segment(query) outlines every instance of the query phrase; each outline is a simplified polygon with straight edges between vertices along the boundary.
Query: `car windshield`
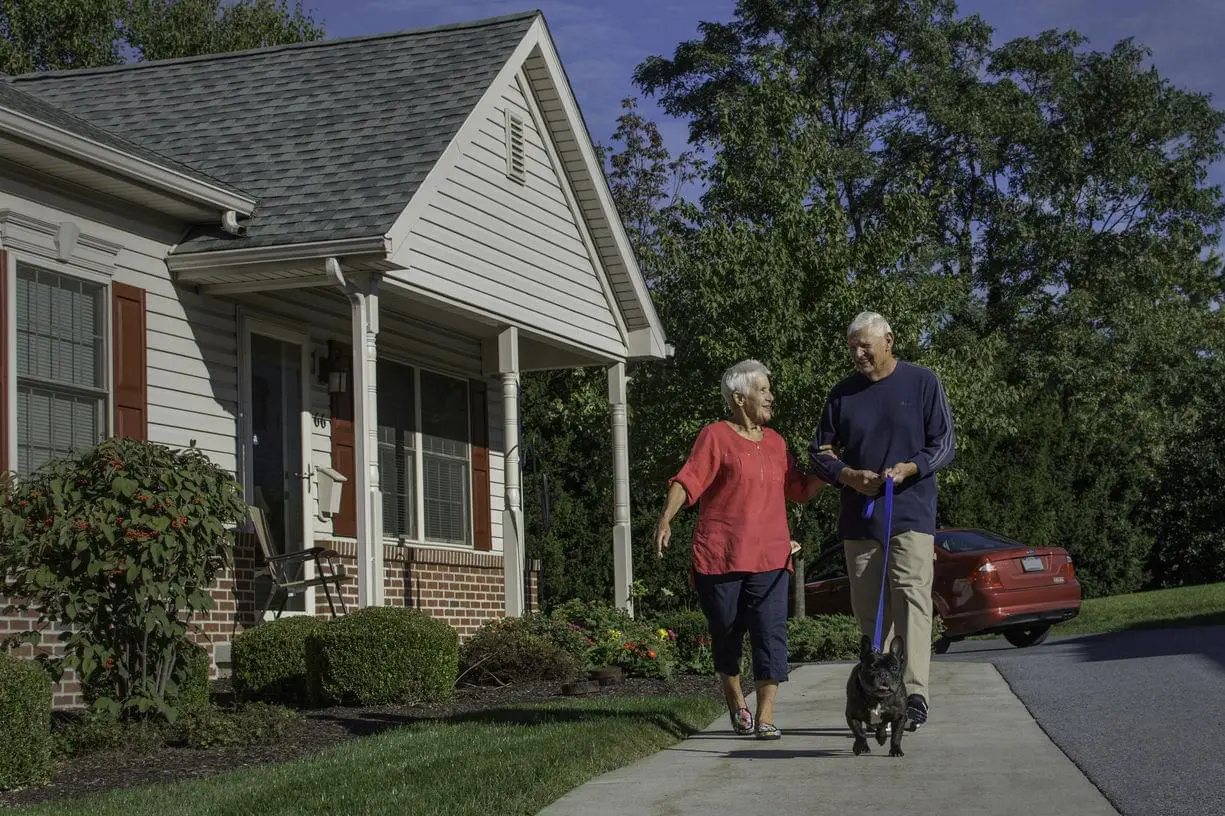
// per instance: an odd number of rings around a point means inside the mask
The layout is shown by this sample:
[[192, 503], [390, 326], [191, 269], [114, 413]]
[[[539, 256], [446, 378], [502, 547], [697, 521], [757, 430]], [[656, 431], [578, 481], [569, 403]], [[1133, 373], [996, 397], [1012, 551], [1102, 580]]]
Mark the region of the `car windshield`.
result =
[[941, 532], [936, 535], [937, 543], [949, 553], [965, 553], [1010, 548], [1024, 545], [1008, 539], [979, 531], [966, 531]]

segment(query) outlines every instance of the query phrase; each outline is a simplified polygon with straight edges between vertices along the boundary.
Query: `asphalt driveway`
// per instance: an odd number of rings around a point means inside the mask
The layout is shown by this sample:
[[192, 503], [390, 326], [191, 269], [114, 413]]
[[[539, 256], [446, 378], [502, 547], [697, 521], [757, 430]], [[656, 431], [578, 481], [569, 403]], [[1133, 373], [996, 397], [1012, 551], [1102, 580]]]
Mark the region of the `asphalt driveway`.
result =
[[[1034, 648], [1016, 649], [1001, 640], [959, 642], [933, 662], [992, 662], [1041, 727], [1124, 816], [1225, 816], [1225, 626], [1144, 630], [1054, 639]], [[941, 717], [941, 700], [933, 700], [932, 718]]]

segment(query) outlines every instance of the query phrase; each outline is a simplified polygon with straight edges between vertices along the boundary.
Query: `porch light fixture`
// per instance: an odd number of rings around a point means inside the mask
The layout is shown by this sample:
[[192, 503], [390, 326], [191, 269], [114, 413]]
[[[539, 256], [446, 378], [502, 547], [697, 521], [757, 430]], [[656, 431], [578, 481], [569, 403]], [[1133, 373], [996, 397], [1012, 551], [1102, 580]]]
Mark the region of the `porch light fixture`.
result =
[[340, 394], [348, 391], [349, 374], [351, 363], [349, 356], [341, 346], [334, 341], [328, 340], [328, 351], [326, 356], [320, 356], [317, 362], [317, 380], [322, 384], [326, 384], [330, 394]]

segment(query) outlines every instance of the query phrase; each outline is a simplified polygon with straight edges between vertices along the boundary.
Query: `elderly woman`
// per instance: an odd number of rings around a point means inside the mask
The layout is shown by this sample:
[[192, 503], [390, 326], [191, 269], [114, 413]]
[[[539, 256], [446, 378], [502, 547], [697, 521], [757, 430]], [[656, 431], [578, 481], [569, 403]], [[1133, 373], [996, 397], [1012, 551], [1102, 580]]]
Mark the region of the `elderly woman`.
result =
[[[686, 463], [669, 482], [667, 501], [656, 528], [656, 553], [661, 555], [671, 538], [670, 523], [682, 506], [699, 505], [699, 515], [692, 543], [692, 575], [712, 640], [714, 663], [728, 704], [733, 730], [738, 734], [755, 734], [758, 739], [779, 739], [781, 732], [774, 723], [773, 708], [779, 683], [788, 680], [787, 614], [791, 571], [792, 546], [785, 501], [806, 502], [816, 495], [825, 483], [800, 471], [782, 436], [764, 425], [771, 419], [773, 399], [767, 368], [756, 360], [745, 360], [730, 367], [722, 376], [722, 394], [732, 417], [706, 425], [699, 433]], [[744, 632], [750, 636], [757, 701], [756, 719], [746, 707], [739, 677]]]

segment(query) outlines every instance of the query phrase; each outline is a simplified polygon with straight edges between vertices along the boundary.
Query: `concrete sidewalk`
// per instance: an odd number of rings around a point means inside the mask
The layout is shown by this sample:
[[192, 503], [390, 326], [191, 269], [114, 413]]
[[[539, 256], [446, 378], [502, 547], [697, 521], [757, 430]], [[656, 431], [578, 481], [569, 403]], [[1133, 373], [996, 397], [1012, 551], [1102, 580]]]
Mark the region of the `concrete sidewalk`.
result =
[[872, 754], [855, 758], [843, 712], [850, 663], [801, 666], [781, 688], [775, 716], [784, 736], [780, 741], [764, 742], [734, 735], [724, 714], [706, 730], [669, 749], [591, 781], [541, 811], [541, 816], [680, 816], [741, 813], [768, 816], [874, 815], [889, 816], [950, 816], [991, 813], [1001, 816], [1117, 816], [1117, 811], [1044, 733], [990, 663], [932, 662], [932, 720], [917, 732], [905, 734], [902, 758], [889, 758], [887, 747], [870, 740]]

